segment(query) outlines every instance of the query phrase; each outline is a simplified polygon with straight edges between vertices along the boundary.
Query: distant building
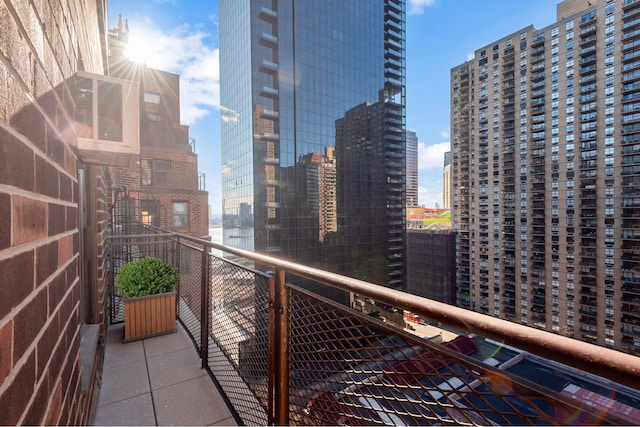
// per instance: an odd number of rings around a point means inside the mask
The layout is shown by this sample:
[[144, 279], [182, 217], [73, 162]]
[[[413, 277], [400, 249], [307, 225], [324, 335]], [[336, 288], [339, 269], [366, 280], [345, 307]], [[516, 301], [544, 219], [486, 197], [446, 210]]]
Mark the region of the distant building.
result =
[[452, 230], [431, 230], [407, 229], [407, 292], [416, 295], [450, 304], [455, 304], [456, 274], [455, 241], [455, 235]]
[[451, 218], [449, 210], [440, 208], [427, 208], [421, 207], [419, 208], [408, 208], [406, 219], [408, 229], [451, 229]]
[[419, 202], [418, 197], [418, 139], [415, 131], [407, 130], [406, 133], [406, 203], [407, 208], [417, 207]]
[[338, 234], [342, 243], [331, 250], [340, 255], [333, 263], [339, 273], [358, 278], [400, 290], [404, 290], [404, 270], [405, 264], [404, 220], [405, 206], [402, 190], [403, 186], [402, 150], [397, 151], [389, 147], [387, 135], [393, 133], [385, 126], [379, 126], [393, 110], [381, 99], [375, 103], [365, 103], [347, 111], [344, 116], [336, 121], [336, 149]]
[[443, 208], [449, 210], [451, 207], [451, 152], [446, 152], [444, 155], [443, 181], [442, 189], [443, 197]]
[[458, 237], [457, 258], [457, 304], [462, 307], [624, 351], [640, 354], [640, 156], [640, 109], [639, 34], [637, 30], [640, 2], [625, 0], [567, 0], [557, 4], [557, 21], [543, 28], [525, 27], [477, 49], [472, 59], [451, 69], [453, 220]]
[[302, 197], [297, 201], [299, 205], [308, 206], [313, 213], [312, 218], [317, 218], [317, 223], [308, 224], [309, 228], [316, 230], [313, 234], [313, 238], [324, 244], [328, 233], [334, 233], [338, 230], [336, 187], [336, 170], [335, 151], [333, 147], [327, 147], [324, 155], [317, 153], [312, 153], [304, 155], [298, 165], [300, 179], [298, 183]]
[[203, 174], [199, 173], [194, 140], [188, 135], [188, 127], [180, 124], [180, 98], [179, 75], [149, 68], [145, 65], [132, 62], [123, 55], [128, 38], [128, 26], [123, 28], [121, 20], [117, 27], [109, 32], [110, 54], [110, 75], [129, 79], [139, 82], [140, 92], [140, 158], [136, 167], [116, 169], [115, 183], [120, 189], [116, 196], [113, 220], [116, 232], [121, 228], [125, 233], [128, 223], [137, 222], [197, 237], [208, 236], [208, 194], [204, 186]]

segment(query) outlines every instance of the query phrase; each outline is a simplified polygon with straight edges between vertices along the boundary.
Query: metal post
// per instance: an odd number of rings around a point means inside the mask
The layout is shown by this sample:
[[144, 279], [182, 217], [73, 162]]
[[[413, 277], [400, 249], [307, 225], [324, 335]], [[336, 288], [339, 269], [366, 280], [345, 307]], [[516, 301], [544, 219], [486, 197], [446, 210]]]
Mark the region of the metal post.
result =
[[181, 273], [182, 264], [181, 266], [180, 245], [180, 237], [176, 236], [175, 240], [172, 240], [173, 244], [173, 248], [172, 252], [173, 256], [173, 264], [171, 265], [177, 266], [178, 270], [178, 282], [176, 300], [176, 307], [175, 307], [178, 320], [180, 317], [180, 313], [179, 309], [180, 305], [181, 287]]
[[275, 335], [276, 341], [275, 345], [276, 349], [275, 392], [275, 424], [284, 426], [289, 424], [289, 366], [288, 362], [289, 358], [289, 292], [285, 285], [285, 273], [283, 269], [277, 267], [275, 276], [276, 280], [275, 286], [276, 290], [275, 310], [276, 316], [276, 328]]
[[210, 256], [205, 245], [202, 250], [202, 262], [201, 285], [201, 334], [200, 332], [201, 346], [200, 350], [201, 364], [202, 369], [207, 368], [208, 364], [209, 311], [209, 302], [211, 298], [210, 291]]
[[269, 292], [268, 296], [269, 300], [268, 350], [268, 369], [267, 380], [268, 384], [267, 415], [267, 426], [275, 425], [275, 408], [274, 389], [275, 379], [277, 375], [277, 363], [278, 345], [276, 331], [277, 316], [276, 314], [277, 310], [276, 299], [277, 301], [276, 290], [275, 277], [269, 277]]

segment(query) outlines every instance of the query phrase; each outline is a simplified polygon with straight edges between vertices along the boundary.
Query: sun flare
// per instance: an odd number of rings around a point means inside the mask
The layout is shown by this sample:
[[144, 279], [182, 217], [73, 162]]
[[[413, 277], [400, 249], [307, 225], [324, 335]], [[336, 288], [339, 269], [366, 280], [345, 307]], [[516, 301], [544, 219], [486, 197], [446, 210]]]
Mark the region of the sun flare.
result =
[[130, 60], [138, 63], [150, 65], [148, 63], [152, 60], [153, 54], [152, 44], [151, 40], [146, 40], [143, 38], [132, 36], [131, 35], [127, 43], [127, 46], [124, 51], [124, 55]]
[[142, 64], [146, 63], [149, 58], [149, 49], [144, 46], [143, 44], [130, 39], [127, 46], [124, 50], [124, 55], [132, 61], [134, 62], [138, 62]]

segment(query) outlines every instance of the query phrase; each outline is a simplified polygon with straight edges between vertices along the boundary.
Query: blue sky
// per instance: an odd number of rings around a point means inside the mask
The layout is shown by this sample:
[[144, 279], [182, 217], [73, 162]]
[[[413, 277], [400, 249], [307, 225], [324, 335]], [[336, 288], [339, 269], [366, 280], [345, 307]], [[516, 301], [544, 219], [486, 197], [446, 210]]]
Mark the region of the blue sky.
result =
[[[539, 29], [554, 23], [557, 0], [521, 1], [517, 0], [407, 0], [407, 128], [416, 131], [419, 139], [419, 203], [428, 207], [442, 204], [442, 165], [444, 152], [449, 150], [449, 88], [450, 69], [464, 62], [476, 49], [532, 24]], [[116, 28], [119, 14], [129, 22], [132, 53], [150, 67], [181, 74], [181, 113], [182, 123], [190, 126], [190, 136], [196, 139], [196, 147], [199, 158], [199, 171], [206, 173], [206, 184], [213, 213], [221, 213], [221, 180], [217, 5], [215, 0], [108, 0], [109, 28]]]

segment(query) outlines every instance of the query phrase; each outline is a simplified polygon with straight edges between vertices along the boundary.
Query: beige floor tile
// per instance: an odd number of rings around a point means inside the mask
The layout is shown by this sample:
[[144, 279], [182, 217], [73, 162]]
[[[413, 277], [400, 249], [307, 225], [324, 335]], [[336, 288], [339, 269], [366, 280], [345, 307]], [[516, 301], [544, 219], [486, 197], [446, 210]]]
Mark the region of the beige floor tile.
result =
[[202, 368], [196, 348], [180, 324], [176, 333], [123, 344], [122, 339], [123, 325], [111, 325], [107, 333], [104, 365], [102, 375], [102, 383], [99, 393], [98, 405], [93, 425], [154, 425], [157, 419], [158, 425], [237, 425], [221, 396], [206, 372]]
[[141, 395], [97, 408], [93, 425], [100, 426], [131, 426], [156, 425], [152, 401], [150, 392]]
[[147, 362], [151, 385], [151, 389], [154, 390], [205, 375], [207, 373], [201, 367], [201, 363], [194, 348], [189, 348], [148, 358]]
[[133, 397], [150, 392], [149, 382], [146, 363], [145, 359], [127, 364], [104, 368], [102, 376], [103, 380], [101, 387], [98, 406], [108, 405], [114, 402]]
[[[136, 341], [123, 344], [120, 337], [119, 342], [107, 342], [105, 352], [104, 367], [112, 367], [127, 364], [145, 359], [144, 347], [142, 341]], [[112, 336], [111, 331], [107, 339], [108, 341]]]
[[230, 419], [231, 415], [225, 403], [209, 378], [205, 376], [197, 378], [153, 391], [156, 414], [159, 425], [208, 425]]
[[145, 353], [147, 358], [184, 349], [191, 349], [193, 353], [197, 355], [197, 352], [191, 340], [184, 331], [181, 326], [178, 326], [178, 332], [151, 338], [145, 339], [144, 342]]
[[237, 426], [237, 424], [234, 418], [231, 417], [217, 422], [210, 424], [212, 426]]

